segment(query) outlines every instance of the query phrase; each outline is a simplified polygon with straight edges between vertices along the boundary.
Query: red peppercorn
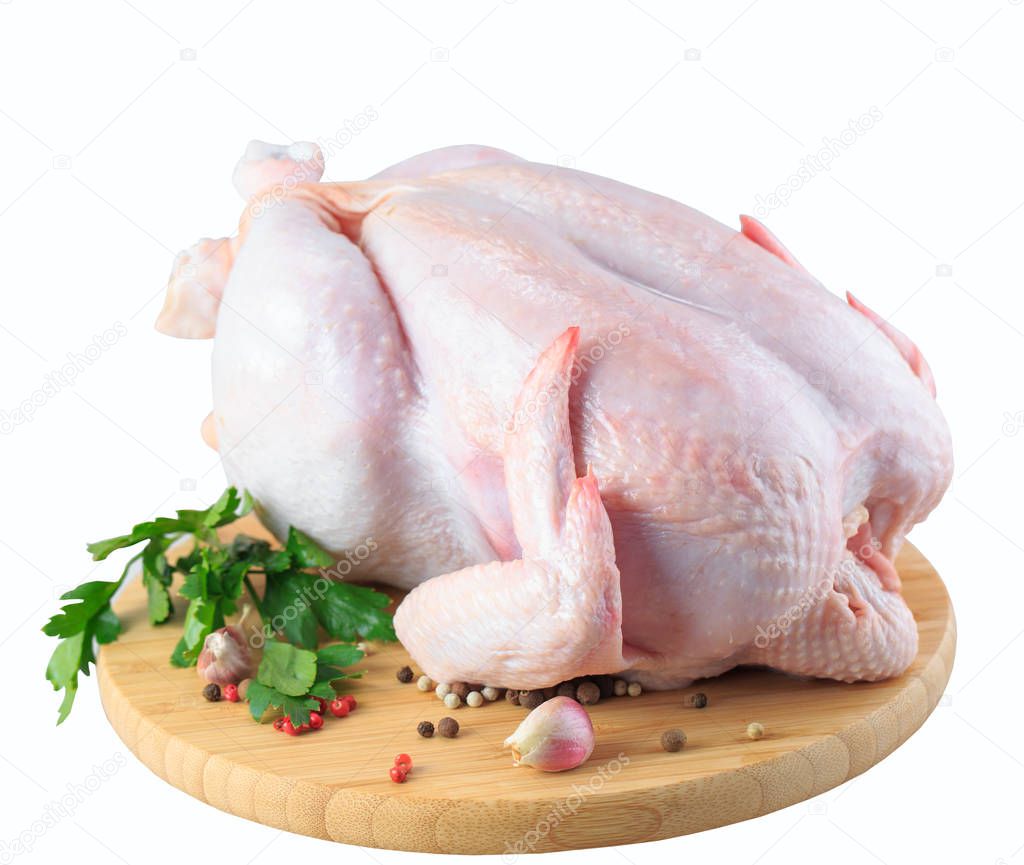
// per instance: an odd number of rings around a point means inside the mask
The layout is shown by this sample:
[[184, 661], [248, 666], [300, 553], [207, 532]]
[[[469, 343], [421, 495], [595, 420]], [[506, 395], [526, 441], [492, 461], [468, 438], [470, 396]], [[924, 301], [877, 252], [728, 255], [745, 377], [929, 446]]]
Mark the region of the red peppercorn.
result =
[[408, 774], [412, 771], [412, 758], [407, 754], [403, 753], [396, 756], [394, 760], [394, 765]]
[[227, 684], [222, 689], [222, 698], [227, 701], [232, 702], [238, 702], [239, 698], [238, 689], [237, 685], [233, 684]]
[[273, 726], [275, 730], [280, 731], [282, 730], [283, 723], [285, 719], [283, 718], [276, 718], [273, 722]]
[[355, 711], [357, 707], [357, 702], [354, 696], [350, 695], [344, 695], [341, 699], [349, 704], [349, 711]]
[[290, 718], [285, 717], [282, 722], [281, 729], [286, 733], [293, 736], [298, 735], [299, 731], [293, 724]]
[[310, 713], [309, 727], [313, 730], [317, 730], [323, 727], [324, 721], [323, 716], [319, 713], [314, 711]]
[[336, 698], [330, 702], [329, 707], [330, 713], [336, 717], [344, 717], [348, 715], [350, 710], [349, 705], [346, 701], [340, 698]]
[[390, 779], [396, 783], [404, 783], [407, 778], [407, 772], [398, 766], [394, 766], [389, 770]]

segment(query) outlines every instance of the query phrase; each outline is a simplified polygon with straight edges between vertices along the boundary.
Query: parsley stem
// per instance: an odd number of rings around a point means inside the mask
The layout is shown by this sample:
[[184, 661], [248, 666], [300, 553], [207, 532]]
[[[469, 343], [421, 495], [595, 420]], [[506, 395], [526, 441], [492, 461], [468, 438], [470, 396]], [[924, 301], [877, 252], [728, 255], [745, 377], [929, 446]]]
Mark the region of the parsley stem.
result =
[[244, 578], [244, 583], [251, 597], [256, 609], [260, 615], [261, 619], [265, 619], [260, 598], [249, 576], [247, 574]]

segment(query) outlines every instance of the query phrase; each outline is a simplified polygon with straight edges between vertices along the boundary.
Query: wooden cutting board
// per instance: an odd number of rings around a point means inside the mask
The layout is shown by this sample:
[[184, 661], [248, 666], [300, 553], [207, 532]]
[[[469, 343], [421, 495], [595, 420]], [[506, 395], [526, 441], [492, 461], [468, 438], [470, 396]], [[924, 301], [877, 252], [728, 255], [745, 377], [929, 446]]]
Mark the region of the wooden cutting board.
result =
[[[692, 833], [752, 818], [815, 796], [870, 768], [908, 739], [936, 706], [950, 674], [955, 648], [955, 620], [948, 595], [937, 573], [917, 550], [908, 544], [897, 561], [906, 597], [919, 623], [921, 651], [911, 669], [899, 679], [869, 685], [800, 680], [761, 670], [739, 670], [683, 690], [608, 699], [590, 708], [598, 743], [589, 761], [575, 770], [554, 775], [516, 766], [500, 745], [527, 713], [503, 701], [449, 711], [435, 696], [396, 681], [396, 670], [411, 661], [400, 646], [375, 644], [362, 666], [367, 675], [350, 687], [359, 709], [345, 719], [329, 718], [322, 731], [291, 737], [252, 721], [244, 704], [206, 703], [196, 671], [170, 668], [168, 658], [181, 629], [148, 626], [143, 591], [136, 580], [115, 604], [127, 630], [116, 643], [102, 647], [97, 675], [107, 717], [122, 740], [156, 775], [201, 800], [230, 813], [293, 832], [357, 845], [429, 852], [514, 854], [641, 842]], [[420, 738], [415, 729], [421, 719], [436, 722], [446, 714], [456, 717], [462, 727], [458, 739]], [[387, 776], [395, 754], [410, 753], [416, 767], [405, 784], [394, 784]], [[687, 747], [676, 754], [660, 748], [661, 732], [675, 726], [687, 732]], [[751, 721], [763, 723], [766, 737], [754, 742], [745, 735]], [[708, 707], [693, 709], [688, 697], [697, 691], [708, 694]], [[251, 518], [236, 528], [250, 534], [264, 534]]]

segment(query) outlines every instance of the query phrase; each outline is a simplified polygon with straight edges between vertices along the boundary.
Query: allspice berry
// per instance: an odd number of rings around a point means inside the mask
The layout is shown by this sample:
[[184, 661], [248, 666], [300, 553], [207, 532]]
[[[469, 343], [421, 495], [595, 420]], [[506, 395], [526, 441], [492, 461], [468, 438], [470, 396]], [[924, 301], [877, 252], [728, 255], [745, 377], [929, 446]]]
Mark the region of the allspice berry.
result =
[[564, 681], [556, 689], [556, 696], [568, 697], [575, 700], [577, 697], [576, 693], [577, 689], [577, 685], [572, 681]]
[[520, 692], [516, 689], [508, 688], [505, 692], [505, 700], [513, 705], [519, 705], [520, 697]]
[[406, 684], [412, 682], [414, 677], [413, 670], [408, 666], [404, 666], [398, 670], [396, 676], [399, 682]]
[[251, 678], [245, 678], [238, 683], [237, 690], [239, 699], [244, 701], [247, 697], [248, 687], [252, 680]]
[[221, 689], [219, 685], [215, 683], [211, 683], [203, 687], [202, 694], [205, 699], [211, 702], [218, 702], [221, 698]]
[[667, 752], [676, 752], [682, 749], [686, 745], [687, 738], [684, 732], [679, 729], [670, 729], [663, 733], [661, 739], [661, 747]]
[[451, 692], [457, 695], [463, 703], [471, 689], [468, 683], [462, 682], [451, 683]]
[[601, 696], [600, 688], [595, 682], [589, 681], [584, 681], [578, 685], [576, 692], [576, 698], [578, 702], [584, 705], [591, 705], [595, 704], [600, 700]]
[[454, 718], [448, 717], [444, 717], [439, 721], [437, 729], [441, 736], [447, 738], [454, 738], [458, 735], [459, 729], [459, 724]]
[[435, 730], [433, 722], [427, 721], [421, 721], [417, 727], [417, 731], [420, 736], [426, 738], [431, 738], [434, 734]]
[[533, 690], [529, 691], [521, 691], [519, 705], [529, 710], [533, 710], [545, 702], [544, 692], [541, 690]]
[[702, 709], [706, 707], [708, 703], [708, 699], [705, 693], [701, 692], [691, 695], [691, 703], [695, 708]]

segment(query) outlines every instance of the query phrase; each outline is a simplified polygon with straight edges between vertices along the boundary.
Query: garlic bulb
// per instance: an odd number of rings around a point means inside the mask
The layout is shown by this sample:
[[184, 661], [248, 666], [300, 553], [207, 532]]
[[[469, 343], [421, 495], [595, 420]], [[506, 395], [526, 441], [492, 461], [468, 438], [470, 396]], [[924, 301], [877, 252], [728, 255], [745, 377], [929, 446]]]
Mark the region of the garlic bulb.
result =
[[528, 765], [544, 771], [562, 771], [577, 767], [588, 759], [594, 748], [594, 732], [589, 713], [578, 703], [569, 697], [557, 696], [543, 703], [532, 711], [521, 723], [514, 733], [505, 740], [504, 747], [512, 749], [515, 765]]
[[220, 685], [235, 684], [252, 675], [252, 663], [248, 646], [239, 630], [231, 626], [226, 626], [209, 634], [206, 638], [198, 659], [197, 670], [200, 677], [209, 682]]

